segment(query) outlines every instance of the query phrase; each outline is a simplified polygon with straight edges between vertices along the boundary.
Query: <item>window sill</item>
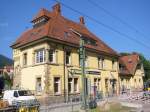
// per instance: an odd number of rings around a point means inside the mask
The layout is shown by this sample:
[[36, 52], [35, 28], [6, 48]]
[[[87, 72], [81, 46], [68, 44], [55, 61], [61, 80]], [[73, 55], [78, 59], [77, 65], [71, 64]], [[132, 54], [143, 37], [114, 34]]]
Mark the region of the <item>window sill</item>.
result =
[[98, 70], [107, 71], [107, 69], [102, 68], [98, 68]]
[[42, 63], [34, 63], [33, 66], [36, 66], [45, 64], [45, 62], [40, 62]]
[[74, 66], [70, 64], [66, 64], [67, 67], [72, 67]]
[[59, 64], [58, 63], [48, 62], [48, 64], [53, 65], [54, 65], [58, 66]]
[[54, 96], [61, 96], [61, 93], [54, 93]]
[[69, 95], [81, 94], [79, 93], [81, 92], [73, 92], [69, 93]]
[[28, 65], [24, 65], [21, 67], [26, 68], [28, 67]]
[[111, 70], [111, 72], [116, 72], [118, 70]]

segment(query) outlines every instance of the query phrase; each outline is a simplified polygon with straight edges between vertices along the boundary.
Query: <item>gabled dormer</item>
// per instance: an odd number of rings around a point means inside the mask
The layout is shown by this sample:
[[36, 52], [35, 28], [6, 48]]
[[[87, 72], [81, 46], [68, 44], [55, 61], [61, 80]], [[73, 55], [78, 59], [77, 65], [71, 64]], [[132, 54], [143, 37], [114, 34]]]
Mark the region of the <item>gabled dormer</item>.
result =
[[47, 22], [50, 18], [48, 14], [49, 12], [49, 11], [45, 9], [41, 9], [40, 11], [36, 16], [31, 22], [33, 23], [33, 28], [35, 28], [44, 24], [47, 23]]

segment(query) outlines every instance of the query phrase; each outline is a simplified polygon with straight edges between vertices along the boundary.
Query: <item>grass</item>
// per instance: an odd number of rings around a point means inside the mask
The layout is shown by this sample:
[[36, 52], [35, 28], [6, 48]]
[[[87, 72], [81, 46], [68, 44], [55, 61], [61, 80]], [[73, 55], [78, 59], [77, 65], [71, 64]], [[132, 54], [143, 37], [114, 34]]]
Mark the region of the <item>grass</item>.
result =
[[[94, 109], [89, 110], [88, 112], [131, 112], [129, 111], [134, 110], [134, 108], [126, 107], [121, 106], [119, 103], [111, 103], [109, 104], [108, 102], [108, 104], [101, 106], [98, 107]], [[107, 105], [107, 106], [106, 107], [106, 105]]]
[[[125, 107], [120, 105], [122, 104], [118, 103], [110, 102], [112, 103], [108, 103], [104, 105], [99, 106], [96, 108], [88, 110], [87, 112], [132, 112], [130, 111], [135, 109], [136, 108]], [[72, 111], [75, 112], [81, 112], [79, 111]]]

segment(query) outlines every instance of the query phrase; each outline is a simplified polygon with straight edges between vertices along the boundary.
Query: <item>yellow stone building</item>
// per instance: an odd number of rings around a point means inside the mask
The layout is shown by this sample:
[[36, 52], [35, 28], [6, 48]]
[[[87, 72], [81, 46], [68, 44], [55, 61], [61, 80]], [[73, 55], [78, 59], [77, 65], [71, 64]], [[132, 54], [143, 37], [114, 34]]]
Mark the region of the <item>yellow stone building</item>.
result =
[[14, 87], [22, 88], [27, 89], [33, 90], [38, 95], [43, 95], [43, 93], [47, 93], [51, 96], [67, 96], [81, 93], [82, 86], [81, 79], [81, 69], [79, 61], [79, 47], [80, 37], [84, 38], [85, 44], [85, 48], [86, 58], [85, 62], [86, 70], [86, 86], [88, 94], [94, 94], [93, 91], [102, 92], [104, 96], [110, 94], [115, 94], [119, 93], [119, 58], [118, 54], [101, 40], [88, 30], [85, 25], [84, 18], [80, 17], [79, 23], [72, 21], [67, 19], [61, 15], [61, 9], [60, 4], [53, 5], [53, 10], [49, 11], [45, 9], [41, 9], [37, 15], [36, 15], [32, 21], [33, 27], [22, 34], [11, 47], [13, 48], [14, 70]]
[[143, 82], [144, 72], [143, 65], [140, 60], [139, 55], [136, 53], [134, 53], [129, 55], [123, 56], [121, 56], [119, 60], [120, 65], [119, 69], [120, 67], [119, 81], [120, 79], [119, 83], [120, 81], [120, 91], [124, 89], [126, 90], [135, 91], [139, 91], [143, 90]]

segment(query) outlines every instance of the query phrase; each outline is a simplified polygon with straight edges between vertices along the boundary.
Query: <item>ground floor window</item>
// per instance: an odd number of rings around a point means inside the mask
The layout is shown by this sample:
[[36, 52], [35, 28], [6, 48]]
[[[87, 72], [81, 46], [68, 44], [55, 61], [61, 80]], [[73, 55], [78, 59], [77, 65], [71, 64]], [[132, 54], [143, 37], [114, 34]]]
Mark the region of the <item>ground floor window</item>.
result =
[[134, 80], [134, 87], [136, 88], [137, 87], [136, 80], [135, 78]]
[[78, 92], [78, 78], [74, 78], [74, 92]]
[[70, 93], [74, 93], [78, 92], [78, 84], [79, 86], [78, 82], [78, 78], [68, 78], [68, 92]]
[[96, 86], [97, 90], [100, 91], [101, 90], [100, 83], [101, 79], [99, 78], [94, 78], [94, 86]]
[[61, 93], [60, 88], [61, 88], [60, 85], [60, 77], [54, 77], [54, 94], [60, 94]]
[[68, 92], [71, 93], [73, 92], [73, 86], [72, 88], [73, 83], [73, 79], [71, 78], [69, 78], [68, 81]]
[[107, 93], [108, 91], [108, 83], [109, 83], [107, 78], [106, 80], [105, 78], [105, 89]]

